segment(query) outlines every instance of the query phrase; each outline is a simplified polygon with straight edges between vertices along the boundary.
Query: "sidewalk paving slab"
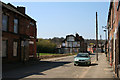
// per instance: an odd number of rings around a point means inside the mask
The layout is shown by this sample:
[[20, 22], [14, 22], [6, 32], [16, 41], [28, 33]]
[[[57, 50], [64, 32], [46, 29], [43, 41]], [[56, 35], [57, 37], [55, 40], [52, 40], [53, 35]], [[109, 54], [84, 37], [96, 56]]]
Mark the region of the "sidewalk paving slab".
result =
[[[93, 66], [89, 69], [88, 74], [87, 72], [85, 76], [82, 77], [91, 78], [114, 78], [113, 68], [109, 65], [106, 57], [104, 53], [99, 53], [99, 57], [97, 62], [96, 60], [94, 63], [91, 64], [99, 64], [95, 66]], [[92, 74], [92, 75], [91, 76], [91, 74]]]

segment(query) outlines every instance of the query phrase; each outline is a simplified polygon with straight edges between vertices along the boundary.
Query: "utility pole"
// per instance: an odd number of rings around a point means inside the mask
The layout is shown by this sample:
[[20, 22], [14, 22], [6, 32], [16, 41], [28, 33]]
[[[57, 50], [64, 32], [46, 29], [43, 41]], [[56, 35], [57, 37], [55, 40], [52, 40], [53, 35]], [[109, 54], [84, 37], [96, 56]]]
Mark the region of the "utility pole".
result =
[[97, 11], [96, 13], [96, 61], [98, 61], [98, 26], [97, 15]]
[[102, 47], [102, 35], [100, 35], [100, 43]]
[[[0, 15], [0, 23], [1, 21], [0, 26], [0, 64], [2, 64], [2, 2], [0, 0], [0, 12], [1, 10]], [[0, 79], [2, 79], [2, 66], [0, 66]]]
[[100, 35], [100, 39], [101, 49], [101, 54], [103, 52], [102, 47], [102, 35]]

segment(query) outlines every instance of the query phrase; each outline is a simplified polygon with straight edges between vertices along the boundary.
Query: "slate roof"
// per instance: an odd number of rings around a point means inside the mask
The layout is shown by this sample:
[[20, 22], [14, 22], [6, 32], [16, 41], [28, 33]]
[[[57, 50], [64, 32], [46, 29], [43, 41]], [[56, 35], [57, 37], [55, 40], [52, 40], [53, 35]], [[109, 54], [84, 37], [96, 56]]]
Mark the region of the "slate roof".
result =
[[14, 12], [24, 17], [35, 21], [35, 20], [26, 14], [24, 14], [17, 10], [17, 8], [11, 4], [10, 3], [6, 4], [3, 2], [2, 3], [2, 7]]
[[83, 37], [78, 35], [78, 36], [71, 35], [67, 35], [66, 38], [61, 42], [65, 42], [67, 39], [67, 37], [73, 36], [75, 39], [75, 41], [83, 41], [84, 40]]

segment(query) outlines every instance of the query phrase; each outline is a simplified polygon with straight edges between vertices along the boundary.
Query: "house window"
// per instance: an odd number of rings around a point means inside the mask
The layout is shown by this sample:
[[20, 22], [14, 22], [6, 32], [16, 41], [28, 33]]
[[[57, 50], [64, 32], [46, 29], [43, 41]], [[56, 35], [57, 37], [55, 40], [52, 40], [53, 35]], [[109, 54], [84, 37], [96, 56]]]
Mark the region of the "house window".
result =
[[69, 42], [66, 42], [66, 47], [69, 47]]
[[73, 47], [77, 47], [77, 42], [73, 42]]
[[18, 19], [14, 19], [14, 33], [18, 33]]
[[3, 14], [2, 17], [2, 29], [3, 31], [7, 31], [8, 27], [8, 16]]
[[72, 42], [69, 42], [69, 47], [73, 47], [72, 44]]
[[74, 38], [75, 37], [71, 36], [67, 38], [67, 41], [74, 41]]
[[13, 44], [13, 56], [17, 56], [18, 50], [18, 42], [14, 41]]
[[62, 43], [62, 46], [65, 47], [65, 43]]
[[2, 57], [6, 57], [7, 55], [7, 40], [2, 40]]
[[33, 22], [30, 22], [30, 26], [31, 25], [34, 27], [35, 26]]
[[78, 41], [77, 46], [80, 47], [80, 42], [79, 43]]

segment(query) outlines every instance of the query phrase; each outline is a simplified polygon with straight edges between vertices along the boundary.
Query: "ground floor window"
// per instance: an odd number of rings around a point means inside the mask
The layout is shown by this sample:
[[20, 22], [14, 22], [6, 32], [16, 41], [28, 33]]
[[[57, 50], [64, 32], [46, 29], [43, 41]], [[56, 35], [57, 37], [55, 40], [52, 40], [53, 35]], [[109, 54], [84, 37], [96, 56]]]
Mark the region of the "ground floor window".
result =
[[17, 56], [18, 50], [18, 43], [19, 42], [15, 41], [13, 43], [13, 56]]
[[6, 57], [7, 55], [7, 40], [2, 40], [2, 57]]

